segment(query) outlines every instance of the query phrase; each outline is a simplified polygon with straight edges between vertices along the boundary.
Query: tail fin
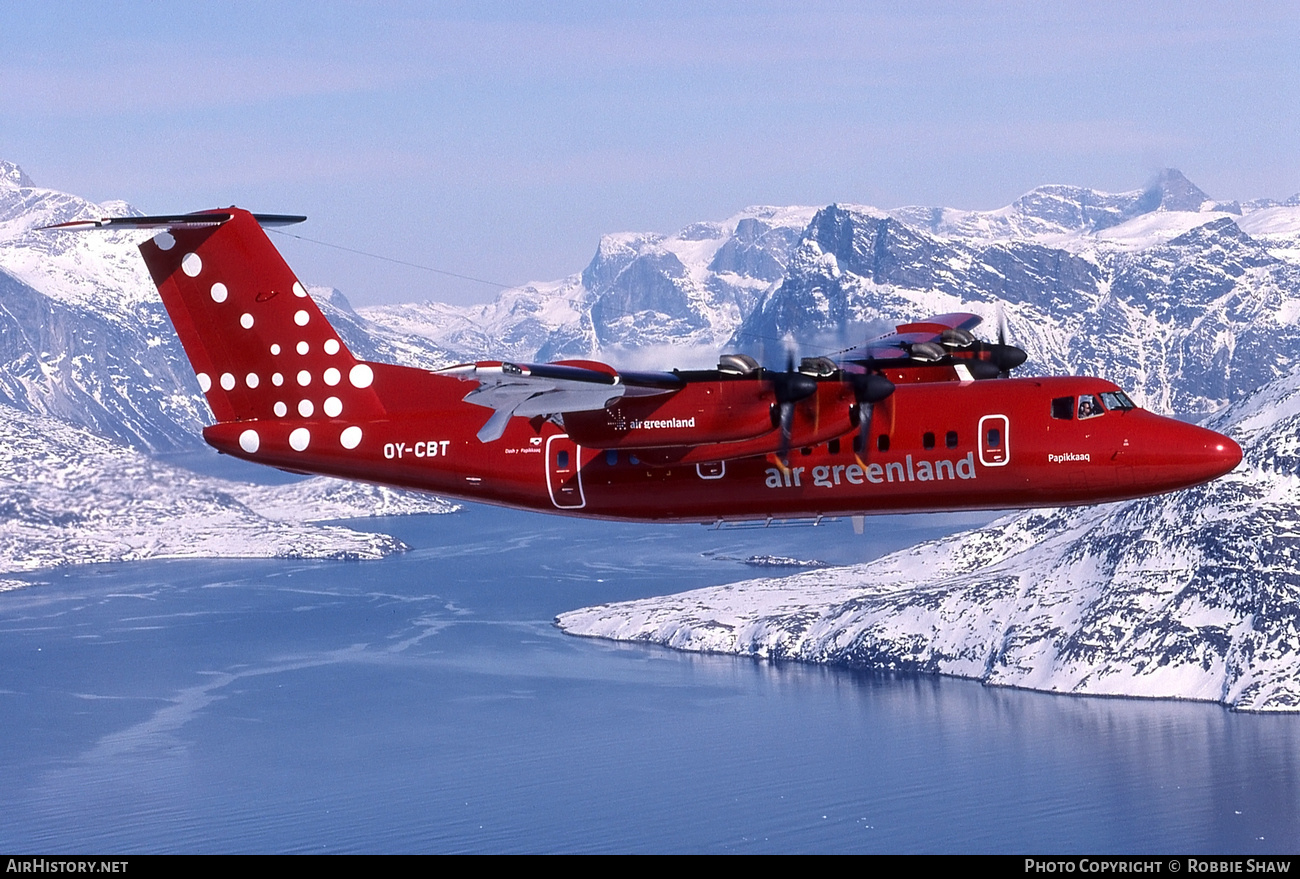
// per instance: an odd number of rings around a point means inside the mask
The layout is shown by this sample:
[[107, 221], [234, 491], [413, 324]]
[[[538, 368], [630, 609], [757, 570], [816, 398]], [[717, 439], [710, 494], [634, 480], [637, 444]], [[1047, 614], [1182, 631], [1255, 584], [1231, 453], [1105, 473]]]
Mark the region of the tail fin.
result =
[[301, 452], [313, 438], [308, 422], [350, 450], [361, 440], [357, 422], [382, 416], [384, 409], [372, 386], [374, 370], [352, 355], [268, 238], [253, 214], [234, 208], [209, 213], [230, 216], [216, 225], [177, 220], [139, 247], [217, 422], [265, 422], [265, 430], [251, 424], [239, 432], [239, 446], [252, 454], [264, 440], [274, 438]]

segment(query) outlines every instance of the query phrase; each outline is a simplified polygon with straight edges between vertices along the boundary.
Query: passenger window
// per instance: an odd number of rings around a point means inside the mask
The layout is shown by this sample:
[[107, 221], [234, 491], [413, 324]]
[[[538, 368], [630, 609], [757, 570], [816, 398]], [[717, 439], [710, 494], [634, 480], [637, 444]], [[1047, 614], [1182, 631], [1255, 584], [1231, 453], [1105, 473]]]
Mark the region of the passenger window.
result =
[[877, 445], [880, 452], [887, 452], [890, 448], [890, 439], [888, 435], [883, 435], [883, 434], [878, 437]]
[[1077, 411], [1077, 417], [1081, 420], [1096, 417], [1103, 414], [1104, 412], [1096, 398], [1091, 395], [1080, 395]]
[[935, 448], [935, 436], [933, 432], [925, 432], [923, 435], [923, 448], [929, 450]]
[[612, 449], [606, 451], [605, 456], [606, 462], [608, 466], [615, 466], [618, 462], [618, 451]]
[[839, 439], [833, 439], [828, 444], [828, 452], [832, 455], [838, 455], [841, 450], [841, 443]]
[[1061, 397], [1052, 399], [1052, 418], [1063, 420], [1071, 420], [1073, 412], [1073, 397]]
[[560, 450], [557, 454], [557, 469], [562, 470], [567, 469], [569, 465], [569, 454], [567, 450]]
[[991, 448], [996, 448], [1000, 446], [1002, 441], [1001, 436], [1001, 432], [996, 428], [989, 428], [987, 432], [987, 445]]
[[958, 445], [958, 435], [956, 431], [948, 431], [946, 434], [945, 440], [947, 448], [952, 449], [956, 448]]

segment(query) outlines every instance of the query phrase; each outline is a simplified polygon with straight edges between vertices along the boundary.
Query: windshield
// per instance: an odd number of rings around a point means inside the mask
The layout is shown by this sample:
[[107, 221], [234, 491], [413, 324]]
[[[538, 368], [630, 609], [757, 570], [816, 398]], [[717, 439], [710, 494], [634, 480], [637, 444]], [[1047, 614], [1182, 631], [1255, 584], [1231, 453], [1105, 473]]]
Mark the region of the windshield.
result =
[[1114, 392], [1103, 392], [1100, 396], [1106, 408], [1111, 411], [1123, 411], [1137, 408], [1136, 406], [1126, 394], [1120, 391]]

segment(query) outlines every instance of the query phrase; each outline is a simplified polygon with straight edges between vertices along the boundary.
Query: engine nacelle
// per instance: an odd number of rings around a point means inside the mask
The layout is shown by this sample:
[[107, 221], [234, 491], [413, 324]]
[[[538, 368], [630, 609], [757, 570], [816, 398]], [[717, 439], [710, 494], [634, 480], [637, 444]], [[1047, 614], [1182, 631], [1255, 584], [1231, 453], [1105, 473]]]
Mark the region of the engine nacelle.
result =
[[641, 396], [628, 395], [599, 410], [563, 413], [564, 426], [571, 438], [584, 447], [602, 449], [634, 449], [734, 442], [760, 436], [774, 430], [769, 410], [775, 399], [771, 383], [757, 379], [739, 378], [714, 381], [696, 381], [669, 395]]
[[635, 452], [640, 460], [653, 464], [700, 463], [760, 455], [819, 444], [848, 433], [854, 426], [855, 393], [851, 384], [838, 381], [819, 382], [813, 395], [794, 404], [789, 442], [781, 436], [775, 392], [769, 380], [734, 379], [715, 382], [693, 382], [671, 397], [625, 397], [600, 411], [564, 413], [563, 421], [570, 438], [586, 448], [623, 449]]

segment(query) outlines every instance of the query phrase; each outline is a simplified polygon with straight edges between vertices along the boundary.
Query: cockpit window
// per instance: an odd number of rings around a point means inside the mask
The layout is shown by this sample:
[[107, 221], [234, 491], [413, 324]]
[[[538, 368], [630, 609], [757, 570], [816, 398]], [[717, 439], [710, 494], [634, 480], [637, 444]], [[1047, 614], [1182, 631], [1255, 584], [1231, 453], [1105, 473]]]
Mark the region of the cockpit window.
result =
[[1077, 410], [1077, 416], [1079, 420], [1083, 420], [1103, 415], [1104, 411], [1095, 396], [1091, 395], [1080, 395]]
[[1136, 406], [1126, 394], [1122, 392], [1104, 392], [1100, 395], [1106, 408], [1111, 411], [1123, 411], [1136, 408]]

